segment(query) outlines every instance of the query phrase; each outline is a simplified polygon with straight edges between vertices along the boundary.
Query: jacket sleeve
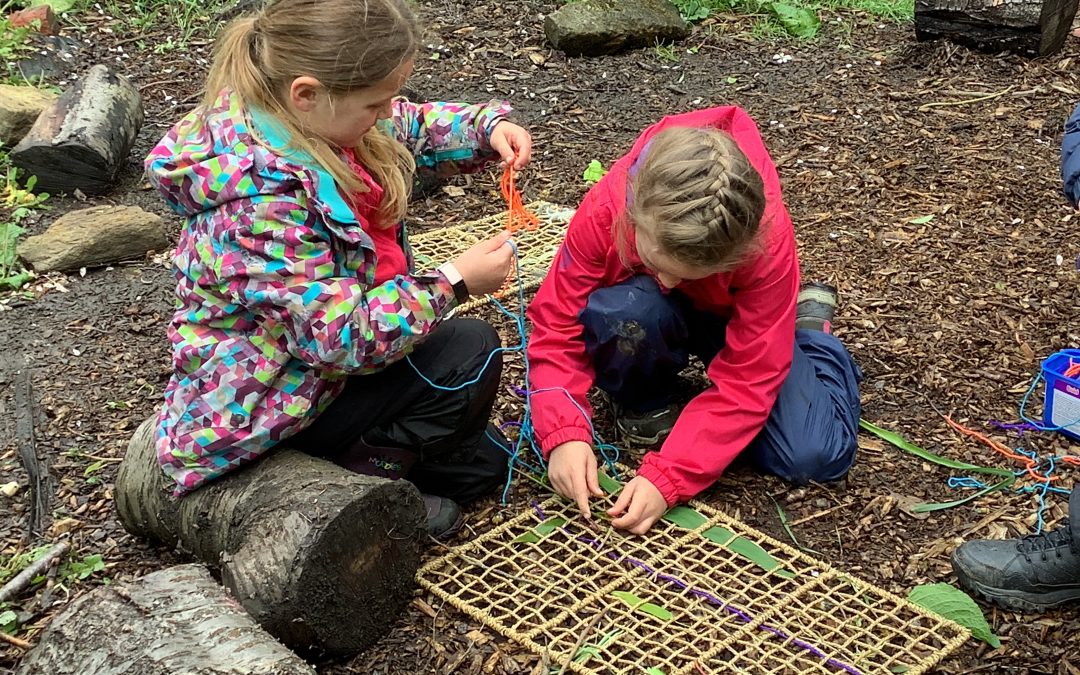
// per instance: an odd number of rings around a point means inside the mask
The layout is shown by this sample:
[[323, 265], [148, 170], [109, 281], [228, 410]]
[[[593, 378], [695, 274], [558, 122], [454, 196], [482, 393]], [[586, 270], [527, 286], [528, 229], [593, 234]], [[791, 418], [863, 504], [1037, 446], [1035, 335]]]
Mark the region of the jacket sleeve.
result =
[[659, 452], [647, 453], [638, 472], [659, 488], [669, 505], [688, 500], [713, 483], [736, 456], [748, 446], [764, 425], [787, 375], [793, 358], [796, 302], [799, 285], [799, 272], [791, 221], [778, 196], [771, 213], [765, 251], [755, 263], [735, 272], [732, 282], [734, 308], [727, 329], [726, 343], [706, 369], [711, 385], [686, 406]]
[[500, 159], [490, 146], [489, 137], [495, 126], [512, 112], [508, 103], [497, 101], [475, 105], [443, 102], [413, 103], [403, 98], [396, 98], [392, 104], [392, 117], [387, 121], [391, 135], [410, 149], [416, 160], [418, 171], [443, 176], [479, 171], [490, 162]]
[[608, 238], [597, 235], [608, 230], [616, 212], [602, 191], [601, 184], [597, 184], [586, 196], [569, 224], [566, 236], [547, 275], [529, 306], [528, 315], [533, 327], [528, 346], [531, 409], [534, 429], [545, 459], [554, 447], [569, 441], [592, 442], [591, 411], [586, 395], [595, 378], [593, 367], [585, 349], [582, 326], [578, 318], [592, 292], [603, 284]]
[[289, 355], [317, 369], [351, 373], [373, 372], [405, 356], [417, 342], [431, 331], [455, 302], [452, 286], [442, 274], [426, 278], [399, 276], [373, 288], [366, 288], [363, 278], [339, 275], [329, 234], [306, 209], [294, 202], [278, 200], [256, 204], [253, 219], [237, 218], [238, 224], [219, 245], [225, 247], [216, 271], [220, 285], [234, 301], [260, 317], [285, 339]]
[[1080, 106], [1078, 106], [1066, 124], [1062, 143], [1061, 156], [1061, 170], [1063, 181], [1063, 188], [1066, 198], [1073, 207], [1080, 207]]

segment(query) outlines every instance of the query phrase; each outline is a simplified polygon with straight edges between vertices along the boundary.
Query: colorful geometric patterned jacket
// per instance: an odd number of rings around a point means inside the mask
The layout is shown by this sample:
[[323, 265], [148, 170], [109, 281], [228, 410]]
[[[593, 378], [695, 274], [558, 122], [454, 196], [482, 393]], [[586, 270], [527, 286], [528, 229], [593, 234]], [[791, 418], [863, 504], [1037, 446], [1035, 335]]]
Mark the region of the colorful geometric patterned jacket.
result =
[[[157, 456], [164, 471], [176, 484], [177, 497], [250, 461], [306, 427], [339, 394], [348, 375], [371, 373], [405, 356], [455, 303], [452, 287], [443, 275], [399, 276], [374, 287], [375, 248], [365, 229], [374, 221], [370, 205], [359, 204], [355, 213], [341, 196], [332, 177], [300, 153], [267, 149], [287, 147], [288, 135], [267, 112], [243, 109], [237, 97], [226, 90], [209, 109], [197, 109], [173, 127], [146, 159], [147, 175], [173, 209], [187, 219], [175, 253], [176, 311], [168, 332], [174, 352], [174, 369], [158, 421]], [[414, 104], [398, 98], [391, 118], [380, 122], [380, 129], [407, 146], [416, 157], [418, 170], [444, 175], [477, 170], [498, 156], [487, 143], [491, 130], [511, 109], [502, 102], [471, 106], [449, 103]]]

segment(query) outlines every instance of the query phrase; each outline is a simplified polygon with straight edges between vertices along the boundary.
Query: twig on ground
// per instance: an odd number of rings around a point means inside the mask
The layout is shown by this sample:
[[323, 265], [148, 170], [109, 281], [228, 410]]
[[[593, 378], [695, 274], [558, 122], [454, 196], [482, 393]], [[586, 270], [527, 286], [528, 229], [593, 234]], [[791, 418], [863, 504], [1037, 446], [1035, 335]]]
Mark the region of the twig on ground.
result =
[[39, 559], [30, 564], [0, 589], [0, 603], [15, 597], [31, 583], [33, 579], [46, 571], [50, 566], [61, 558], [70, 548], [70, 542], [64, 541], [56, 544]]
[[1003, 96], [1011, 91], [1015, 87], [1011, 86], [1001, 91], [973, 98], [956, 101], [933, 102], [921, 105], [917, 110], [924, 111], [934, 107], [955, 106], [970, 104], [993, 99]]
[[572, 648], [566, 662], [564, 662], [557, 675], [564, 675], [576, 656], [578, 651], [585, 642], [586, 638], [592, 633], [597, 625], [606, 613], [605, 611], [601, 611], [594, 616], [588, 623], [579, 636], [575, 644]]
[[30, 649], [31, 645], [28, 641], [23, 640], [10, 635], [0, 630], [0, 639], [7, 642], [12, 645], [24, 650]]
[[790, 522], [789, 525], [793, 527], [806, 523], [829, 514], [842, 508], [850, 504], [843, 503], [804, 517], [798, 519]]

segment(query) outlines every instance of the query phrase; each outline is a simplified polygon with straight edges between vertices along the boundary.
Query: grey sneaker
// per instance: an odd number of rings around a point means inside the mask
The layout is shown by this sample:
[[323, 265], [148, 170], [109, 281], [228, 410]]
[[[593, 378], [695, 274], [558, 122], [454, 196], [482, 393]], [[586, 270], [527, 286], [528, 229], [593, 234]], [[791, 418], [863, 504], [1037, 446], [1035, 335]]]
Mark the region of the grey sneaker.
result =
[[655, 446], [663, 441], [670, 433], [680, 413], [680, 407], [674, 404], [655, 410], [639, 413], [633, 413], [613, 404], [616, 426], [624, 441], [645, 447]]
[[421, 494], [426, 510], [426, 525], [428, 534], [437, 540], [443, 540], [448, 539], [458, 532], [462, 527], [464, 520], [460, 507], [450, 499], [428, 494]]
[[1080, 556], [1068, 520], [1062, 526], [1050, 532], [1004, 541], [980, 540], [966, 542], [956, 549], [952, 557], [953, 568], [962, 587], [1005, 609], [1020, 612], [1042, 612], [1074, 600], [1080, 600]]

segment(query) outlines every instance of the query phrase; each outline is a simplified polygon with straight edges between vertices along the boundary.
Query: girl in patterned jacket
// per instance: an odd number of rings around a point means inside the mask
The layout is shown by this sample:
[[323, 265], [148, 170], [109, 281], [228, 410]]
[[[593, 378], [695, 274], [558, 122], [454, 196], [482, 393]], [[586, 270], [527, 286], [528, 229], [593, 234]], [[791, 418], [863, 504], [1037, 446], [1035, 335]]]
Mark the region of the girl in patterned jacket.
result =
[[[858, 384], [862, 374], [830, 328], [837, 292], [825, 284], [808, 284], [801, 289], [793, 226], [781, 196], [779, 177], [752, 119], [738, 107], [721, 107], [668, 117], [644, 131], [632, 148], [585, 197], [570, 224], [563, 245], [528, 311], [534, 326], [528, 349], [533, 423], [554, 489], [575, 501], [589, 518], [589, 495], [600, 495], [586, 393], [595, 382], [616, 406], [616, 424], [624, 438], [643, 446], [661, 445], [648, 454], [609, 512], [614, 526], [641, 535], [672, 505], [689, 499], [713, 483], [740, 452], [765, 470], [797, 483], [834, 480], [846, 474], [854, 459], [860, 410]], [[709, 384], [682, 407], [688, 385], [679, 377], [692, 353], [704, 363]]]
[[186, 222], [175, 254], [176, 312], [169, 329], [175, 363], [158, 424], [157, 453], [179, 496], [252, 461], [283, 441], [358, 472], [410, 479], [425, 494], [429, 533], [443, 537], [461, 525], [458, 503], [477, 498], [503, 480], [508, 462], [497, 444], [506, 440], [488, 422], [501, 372], [498, 335], [490, 325], [476, 319], [445, 319], [448, 312], [471, 295], [495, 291], [508, 275], [513, 255], [505, 234], [483, 242], [436, 270], [413, 274], [402, 220], [415, 171], [438, 175], [477, 170], [499, 159], [521, 169], [530, 158], [530, 134], [505, 119], [511, 109], [501, 102], [471, 106], [449, 103], [414, 104], [396, 96], [412, 70], [421, 32], [405, 0], [277, 0], [231, 25], [218, 42], [202, 105], [175, 125], [146, 159], [148, 177]]

